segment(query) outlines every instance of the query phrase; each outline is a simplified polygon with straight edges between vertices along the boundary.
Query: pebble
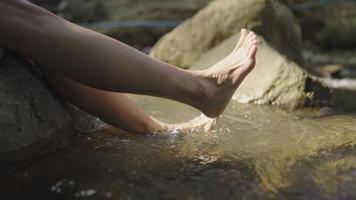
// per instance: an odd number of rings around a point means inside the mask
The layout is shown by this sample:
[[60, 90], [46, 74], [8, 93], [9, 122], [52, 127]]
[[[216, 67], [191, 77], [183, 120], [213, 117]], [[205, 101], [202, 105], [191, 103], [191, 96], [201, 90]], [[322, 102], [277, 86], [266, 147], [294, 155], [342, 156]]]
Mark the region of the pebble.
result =
[[97, 190], [93, 189], [88, 189], [90, 190], [83, 190], [79, 192], [75, 193], [75, 197], [89, 197], [97, 193]]

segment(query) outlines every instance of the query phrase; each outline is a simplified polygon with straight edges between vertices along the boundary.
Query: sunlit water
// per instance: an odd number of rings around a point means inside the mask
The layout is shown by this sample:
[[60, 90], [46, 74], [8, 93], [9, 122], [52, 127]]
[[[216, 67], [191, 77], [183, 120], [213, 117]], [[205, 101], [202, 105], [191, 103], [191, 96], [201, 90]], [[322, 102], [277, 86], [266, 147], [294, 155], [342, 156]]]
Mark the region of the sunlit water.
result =
[[[356, 199], [356, 117], [352, 103], [337, 102], [348, 106], [330, 115], [329, 109], [317, 110], [308, 110], [289, 112], [275, 107], [265, 106], [244, 105], [232, 102], [222, 117], [215, 131], [208, 133], [197, 132], [185, 135], [174, 134], [151, 137], [125, 133], [109, 133], [104, 131], [81, 136], [75, 139], [65, 147], [36, 160], [32, 164], [0, 181], [0, 199], [74, 199], [78, 198], [93, 199]], [[145, 97], [134, 98], [149, 113], [167, 122], [180, 122], [199, 114], [194, 110], [173, 102]]]

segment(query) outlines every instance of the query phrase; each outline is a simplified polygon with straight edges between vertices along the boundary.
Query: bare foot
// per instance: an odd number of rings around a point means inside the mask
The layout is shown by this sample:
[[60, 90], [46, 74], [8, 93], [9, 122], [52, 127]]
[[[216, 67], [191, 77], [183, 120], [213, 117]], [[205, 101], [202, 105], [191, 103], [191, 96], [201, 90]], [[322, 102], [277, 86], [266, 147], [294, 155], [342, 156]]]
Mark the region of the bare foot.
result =
[[217, 118], [210, 118], [206, 117], [203, 113], [197, 117], [187, 122], [178, 124], [167, 124], [160, 121], [152, 117], [150, 118], [159, 126], [155, 126], [157, 127], [154, 131], [150, 131], [154, 134], [161, 133], [188, 133], [200, 131], [207, 132], [213, 129], [215, 126], [218, 120]]
[[207, 70], [195, 72], [195, 74], [202, 82], [207, 91], [207, 97], [200, 102], [198, 106], [206, 116], [214, 118], [219, 116], [224, 110], [238, 87], [247, 75], [255, 66], [255, 58], [257, 51], [257, 39], [255, 34], [251, 31], [247, 31], [246, 29], [242, 29], [240, 39], [235, 49], [226, 57]]

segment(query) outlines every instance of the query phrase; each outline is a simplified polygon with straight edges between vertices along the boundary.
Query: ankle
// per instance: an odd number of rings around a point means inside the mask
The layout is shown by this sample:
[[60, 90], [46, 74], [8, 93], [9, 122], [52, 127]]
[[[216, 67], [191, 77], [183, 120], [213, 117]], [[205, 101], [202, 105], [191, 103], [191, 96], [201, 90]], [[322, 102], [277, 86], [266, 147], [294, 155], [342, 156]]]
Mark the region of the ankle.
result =
[[195, 91], [193, 91], [195, 103], [196, 103], [196, 107], [202, 111], [204, 114], [206, 106], [210, 103], [211, 98], [213, 97], [215, 92], [217, 89], [217, 85], [213, 83], [216, 81], [212, 81], [207, 75], [207, 71], [192, 71], [192, 73], [195, 78], [196, 82], [195, 87]]

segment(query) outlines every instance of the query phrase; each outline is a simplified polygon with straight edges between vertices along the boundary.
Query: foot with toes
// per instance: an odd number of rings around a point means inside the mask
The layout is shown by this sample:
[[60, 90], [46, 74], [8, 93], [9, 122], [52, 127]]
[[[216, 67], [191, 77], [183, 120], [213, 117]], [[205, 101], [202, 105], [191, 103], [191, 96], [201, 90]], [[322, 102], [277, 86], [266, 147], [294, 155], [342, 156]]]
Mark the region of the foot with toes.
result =
[[206, 116], [213, 118], [218, 117], [224, 110], [238, 87], [251, 70], [254, 68], [256, 60], [257, 46], [257, 37], [253, 32], [242, 28], [240, 39], [234, 50], [227, 56], [207, 70], [201, 71], [196, 73], [197, 77], [199, 78], [206, 89], [206, 98], [200, 102], [199, 101], [200, 108]]

